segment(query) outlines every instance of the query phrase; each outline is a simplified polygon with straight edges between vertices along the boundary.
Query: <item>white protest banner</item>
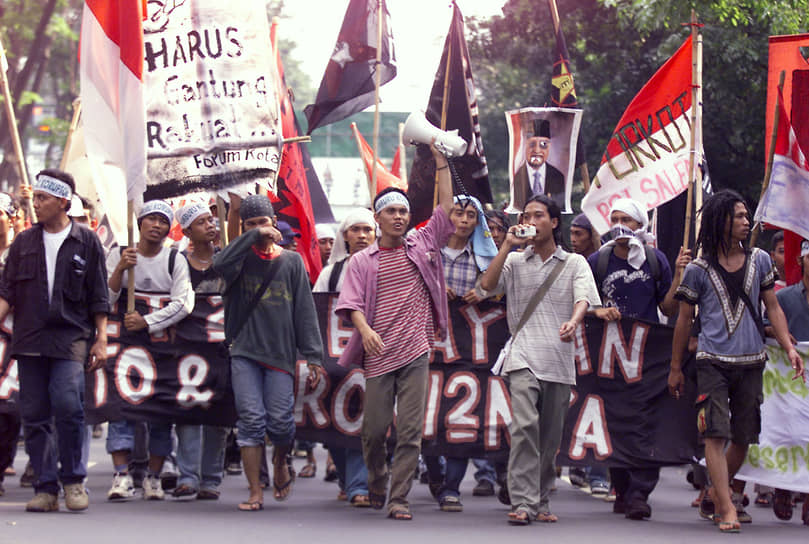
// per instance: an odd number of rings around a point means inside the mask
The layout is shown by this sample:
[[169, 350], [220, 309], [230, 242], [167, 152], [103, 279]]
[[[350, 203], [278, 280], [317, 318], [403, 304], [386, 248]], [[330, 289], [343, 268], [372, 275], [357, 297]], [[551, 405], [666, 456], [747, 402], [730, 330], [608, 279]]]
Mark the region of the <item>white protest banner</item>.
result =
[[147, 112], [146, 127], [149, 177], [146, 198], [170, 198], [200, 190], [223, 190], [238, 184], [266, 180], [277, 170], [280, 160], [281, 137], [277, 77], [265, 2], [254, 0], [223, 2], [212, 0], [173, 0], [165, 2], [148, 2], [148, 20], [144, 22], [145, 62], [144, 66]]
[[[774, 345], [767, 345], [769, 359], [763, 375], [764, 402], [761, 407], [761, 432], [758, 445], [750, 445], [745, 462], [736, 477], [763, 485], [800, 492], [809, 492], [809, 388], [801, 379], [793, 380], [794, 372], [783, 349]], [[797, 347], [803, 358], [805, 365], [809, 363], [809, 342], [800, 342]]]

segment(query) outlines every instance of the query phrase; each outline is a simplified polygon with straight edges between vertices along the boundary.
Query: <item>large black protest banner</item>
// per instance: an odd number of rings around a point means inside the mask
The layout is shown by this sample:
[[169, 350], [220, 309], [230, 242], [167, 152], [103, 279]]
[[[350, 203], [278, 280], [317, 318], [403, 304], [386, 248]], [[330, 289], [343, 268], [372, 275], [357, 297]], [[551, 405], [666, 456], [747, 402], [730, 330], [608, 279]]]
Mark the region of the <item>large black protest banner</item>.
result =
[[16, 412], [18, 399], [19, 387], [17, 361], [9, 358], [8, 348], [10, 341], [11, 329], [13, 320], [10, 315], [0, 326], [0, 413]]
[[[150, 335], [147, 331], [129, 332], [122, 326], [126, 298], [124, 290], [119, 301], [113, 306], [108, 323], [108, 359], [105, 367], [86, 376], [85, 407], [88, 423], [126, 419], [164, 421], [193, 424], [233, 425], [236, 419], [229, 370], [229, 361], [224, 343], [224, 311], [221, 296], [197, 295], [194, 311], [173, 329]], [[166, 305], [170, 300], [169, 296], [136, 293], [136, 311], [144, 315]]]

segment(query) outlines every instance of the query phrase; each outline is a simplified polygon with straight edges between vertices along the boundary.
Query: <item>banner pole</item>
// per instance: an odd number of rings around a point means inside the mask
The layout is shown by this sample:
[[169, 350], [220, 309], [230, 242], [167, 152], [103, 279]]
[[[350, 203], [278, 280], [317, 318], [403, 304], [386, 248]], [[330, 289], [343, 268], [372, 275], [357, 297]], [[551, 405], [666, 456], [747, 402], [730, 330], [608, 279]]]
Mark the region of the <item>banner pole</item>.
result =
[[29, 185], [28, 177], [19, 135], [15, 113], [7, 76], [8, 65], [3, 44], [0, 41], [0, 85], [2, 85], [8, 128], [11, 135], [15, 158], [19, 172], [21, 185]]
[[217, 207], [217, 217], [219, 222], [220, 242], [223, 249], [228, 245], [229, 239], [227, 225], [227, 216], [225, 202], [221, 196], [217, 195], [215, 199]]
[[381, 84], [382, 42], [383, 4], [383, 0], [378, 0], [377, 5], [377, 41], [376, 62], [375, 67], [376, 71], [375, 76], [375, 107], [373, 137], [373, 168], [370, 178], [369, 191], [371, 203], [376, 196], [377, 178], [377, 170], [379, 134], [380, 113], [379, 108], [380, 101], [379, 97]]
[[[452, 52], [452, 32], [454, 20], [455, 4], [453, 0], [453, 11], [450, 28], [450, 32], [448, 36], [447, 58], [445, 66], [445, 74], [443, 91], [441, 119], [440, 126], [441, 130], [446, 130], [447, 106], [450, 83], [449, 80]], [[438, 173], [436, 169], [434, 180], [434, 188], [433, 209], [437, 207], [438, 203]]]
[[[779, 113], [781, 92], [782, 94], [785, 80], [785, 70], [780, 72], [778, 88], [779, 92], [775, 98], [775, 114], [773, 120], [773, 126], [767, 163], [759, 199], [760, 202], [768, 188], [772, 172], [772, 165], [774, 156], [780, 117]], [[750, 245], [755, 246], [761, 226], [760, 223], [754, 226], [751, 236]]]
[[[135, 278], [134, 267], [127, 271], [127, 313], [133, 312], [135, 309]], [[133, 224], [134, 206], [133, 202], [130, 198], [127, 203], [127, 235], [128, 239], [127, 246], [129, 248], [134, 248], [134, 228]]]
[[73, 106], [74, 110], [66, 141], [65, 148], [64, 147], [62, 158], [60, 162], [60, 170], [64, 171], [66, 167], [73, 141], [74, 134], [78, 127], [81, 111], [81, 102], [80, 98], [76, 98], [73, 102]]
[[698, 53], [697, 49], [698, 37], [698, 24], [695, 10], [691, 10], [691, 17], [692, 57], [691, 122], [690, 146], [689, 161], [689, 180], [687, 188], [687, 198], [683, 242], [682, 247], [687, 250], [690, 246], [689, 242], [691, 233], [690, 225], [693, 213], [693, 191], [695, 182], [696, 160], [696, 138], [698, 89], [701, 87], [701, 73], [698, 66]]
[[400, 156], [400, 170], [401, 180], [405, 183], [407, 183], [406, 152], [406, 147], [404, 143], [403, 137], [404, 129], [404, 123], [398, 123], [398, 144]]
[[[702, 125], [703, 113], [702, 102], [703, 98], [702, 87], [700, 86], [697, 91], [698, 122], [697, 126], [698, 130], [697, 144], [700, 150], [704, 149], [703, 144], [703, 138]], [[695, 213], [700, 214], [703, 205], [704, 181], [705, 172], [700, 169], [700, 177], [699, 184], [696, 188], [694, 199]], [[703, 60], [703, 35], [700, 33], [697, 40], [697, 68], [700, 75], [700, 81], [702, 80]], [[700, 228], [700, 222], [695, 219], [694, 224], [694, 235], [695, 241], [699, 238]]]

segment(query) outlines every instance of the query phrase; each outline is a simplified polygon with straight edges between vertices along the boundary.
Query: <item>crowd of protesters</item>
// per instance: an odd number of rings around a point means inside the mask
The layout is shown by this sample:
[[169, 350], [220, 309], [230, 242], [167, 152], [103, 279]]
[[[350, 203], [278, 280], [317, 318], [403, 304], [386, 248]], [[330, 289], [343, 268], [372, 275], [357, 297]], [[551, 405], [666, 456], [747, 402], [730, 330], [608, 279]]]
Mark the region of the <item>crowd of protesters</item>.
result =
[[[683, 362], [690, 350], [696, 356], [699, 420], [707, 468], [697, 506], [715, 520], [721, 532], [737, 532], [751, 518], [744, 509], [744, 482], [733, 479], [759, 435], [765, 336], [773, 337], [787, 354], [796, 379], [804, 376], [803, 361], [792, 342], [809, 340], [809, 241], [804, 240], [800, 250], [801, 282], [784, 286], [783, 235], [774, 237], [772, 253], [746, 247], [752, 219], [743, 198], [731, 191], [720, 191], [705, 201], [695, 252], [682, 248], [672, 266], [653, 244], [646, 208], [626, 197], [613, 202], [610, 212], [611, 231], [603, 242], [583, 214], [574, 218], [569, 230], [572, 252], [563, 241], [559, 204], [544, 194], [530, 198], [514, 226], [503, 212], [484, 208], [475, 197], [453, 194], [448, 160], [432, 147], [437, 176], [437, 206], [424, 227], [410, 230], [410, 199], [396, 187], [379, 192], [370, 209], [353, 209], [335, 229], [319, 224], [316, 238], [324, 269], [311, 280], [296, 247], [300, 236], [278, 218], [267, 196], [251, 195], [231, 201], [229, 233], [238, 235], [223, 248], [210, 203], [191, 202], [176, 210], [161, 200], [146, 201], [137, 213], [138, 244], [105, 252], [93, 229], [88, 204], [76, 195], [73, 177], [58, 170], [43, 170], [18, 199], [0, 192], [0, 322], [13, 312], [14, 326], [6, 356], [18, 360], [19, 402], [5, 401], [0, 412], [0, 496], [22, 428], [34, 495], [25, 508], [32, 512], [58, 511], [60, 488], [68, 510], [86, 510], [90, 504], [85, 486], [89, 431], [84, 418], [84, 374], [107, 363], [107, 313], [133, 282], [135, 291], [165, 294], [169, 303], [149, 313], [127, 312], [121, 325], [128, 331], [167, 332], [192, 312], [197, 295], [223, 295], [224, 327], [237, 420], [235, 431], [221, 426], [109, 421], [106, 442], [113, 471], [108, 500], [128, 500], [141, 488], [144, 500], [163, 500], [165, 465], [177, 465], [178, 478], [171, 495], [179, 499], [217, 500], [226, 465], [246, 474], [248, 493], [238, 510], [263, 510], [265, 487], [278, 502], [290, 497], [296, 476], [291, 463], [295, 449], [294, 380], [297, 359], [304, 358], [307, 385], [314, 388], [323, 377], [323, 349], [312, 292], [339, 293], [335, 313], [355, 328], [337, 364], [361, 364], [366, 380], [360, 450], [329, 443], [328, 478], [338, 479], [340, 496], [356, 507], [386, 508], [392, 520], [413, 519], [408, 497], [414, 477], [421, 472], [442, 512], [463, 511], [460, 489], [470, 458], [420, 455], [431, 346], [447, 332], [449, 299], [474, 304], [488, 298], [504, 301], [511, 338], [493, 369], [507, 379], [511, 399], [510, 452], [506, 463], [475, 458], [475, 495], [495, 495], [511, 507], [507, 523], [556, 522], [549, 496], [560, 469], [555, 464], [572, 387], [576, 384], [573, 335], [587, 314], [608, 321], [632, 318], [675, 325], [668, 388], [675, 400], [684, 396]], [[569, 469], [570, 482], [613, 501], [613, 511], [635, 521], [651, 517], [649, 498], [659, 480], [659, 467], [610, 468], [608, 463]], [[793, 493], [761, 486], [755, 502], [772, 505], [781, 520], [792, 516]], [[316, 476], [313, 444], [298, 443], [308, 462], [298, 477]], [[166, 240], [175, 220], [181, 227], [187, 249], [180, 251]], [[226, 462], [229, 435], [240, 453]], [[142, 475], [132, 468], [136, 457], [147, 459]], [[809, 501], [803, 500], [802, 521], [809, 525]], [[396, 441], [388, 452], [395, 409]], [[266, 442], [272, 445], [271, 462], [266, 461]]]

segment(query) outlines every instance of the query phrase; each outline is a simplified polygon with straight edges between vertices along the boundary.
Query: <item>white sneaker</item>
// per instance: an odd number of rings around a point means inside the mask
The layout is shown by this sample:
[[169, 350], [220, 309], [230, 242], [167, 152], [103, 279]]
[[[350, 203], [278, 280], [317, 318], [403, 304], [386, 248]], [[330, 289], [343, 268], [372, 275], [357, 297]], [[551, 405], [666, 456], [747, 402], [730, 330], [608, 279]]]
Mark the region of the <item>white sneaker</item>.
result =
[[107, 494], [108, 500], [119, 500], [133, 497], [135, 492], [133, 480], [130, 474], [115, 473], [113, 479], [112, 485]]
[[164, 500], [164, 490], [163, 492], [161, 481], [159, 477], [147, 476], [143, 481], [143, 498], [146, 500]]

